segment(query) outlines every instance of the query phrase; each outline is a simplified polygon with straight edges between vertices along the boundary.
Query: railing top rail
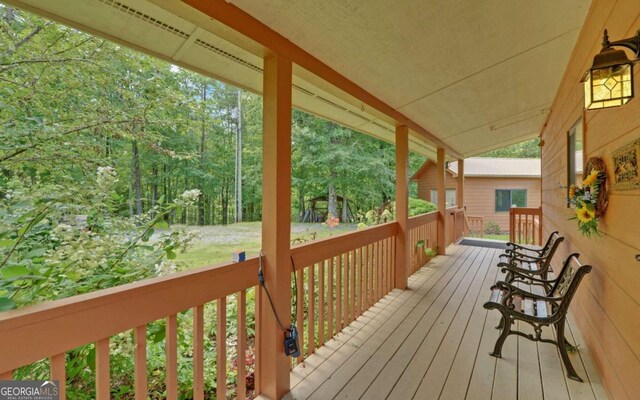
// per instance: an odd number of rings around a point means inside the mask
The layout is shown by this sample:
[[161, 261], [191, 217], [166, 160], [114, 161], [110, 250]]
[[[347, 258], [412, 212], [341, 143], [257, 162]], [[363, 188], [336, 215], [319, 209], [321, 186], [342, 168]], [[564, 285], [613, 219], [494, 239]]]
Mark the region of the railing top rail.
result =
[[313, 264], [375, 242], [396, 235], [398, 231], [398, 224], [395, 220], [387, 223], [371, 227], [354, 232], [350, 232], [314, 241], [310, 243], [306, 243], [292, 247], [291, 252], [292, 257], [297, 270]]
[[508, 210], [511, 214], [532, 215], [542, 215], [542, 208], [540, 207], [536, 208], [518, 207], [513, 207]]
[[437, 222], [438, 211], [432, 211], [433, 212], [418, 215], [408, 218], [408, 230], [419, 226], [424, 225], [430, 222]]
[[450, 214], [456, 214], [464, 212], [464, 209], [462, 208], [454, 207], [451, 207], [447, 208], [447, 210], [449, 213]]
[[0, 367], [0, 371], [8, 371], [36, 361], [122, 332], [257, 285], [258, 258], [252, 258], [243, 262], [222, 264], [185, 271], [162, 277], [149, 279], [99, 291], [0, 313]]

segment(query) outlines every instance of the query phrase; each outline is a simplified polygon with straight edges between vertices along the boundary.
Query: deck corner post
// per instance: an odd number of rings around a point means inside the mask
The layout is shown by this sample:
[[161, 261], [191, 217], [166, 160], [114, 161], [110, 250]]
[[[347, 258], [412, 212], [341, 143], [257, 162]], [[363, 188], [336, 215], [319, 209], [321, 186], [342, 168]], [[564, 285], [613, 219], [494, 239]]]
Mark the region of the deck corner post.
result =
[[[262, 229], [263, 269], [265, 284], [273, 300], [275, 309], [283, 325], [287, 327], [291, 321], [291, 263], [290, 259], [291, 155], [292, 70], [292, 61], [279, 54], [269, 53], [264, 57], [263, 94], [263, 182]], [[290, 391], [289, 361], [284, 352], [284, 334], [276, 319], [266, 296], [261, 295], [257, 304], [257, 313], [260, 319], [258, 326], [259, 353], [257, 359], [257, 384], [263, 396], [273, 399], [280, 399]], [[265, 291], [261, 287], [255, 290]]]
[[398, 232], [396, 236], [396, 255], [394, 273], [394, 288], [406, 289], [408, 282], [409, 253], [408, 232], [408, 176], [409, 172], [408, 141], [408, 127], [403, 125], [397, 127], [395, 136], [396, 156], [396, 219], [398, 223]]
[[446, 208], [445, 168], [446, 157], [444, 148], [440, 147], [437, 150], [437, 166], [436, 171], [437, 201], [438, 218], [437, 223], [437, 255], [444, 255], [447, 244], [446, 241], [446, 225], [447, 221]]
[[[464, 159], [459, 158], [457, 162], [458, 168], [457, 182], [456, 199], [457, 207], [464, 210]], [[468, 234], [468, 228], [465, 222], [464, 226], [464, 230], [463, 234], [466, 235]], [[466, 218], [466, 214], [462, 215]]]

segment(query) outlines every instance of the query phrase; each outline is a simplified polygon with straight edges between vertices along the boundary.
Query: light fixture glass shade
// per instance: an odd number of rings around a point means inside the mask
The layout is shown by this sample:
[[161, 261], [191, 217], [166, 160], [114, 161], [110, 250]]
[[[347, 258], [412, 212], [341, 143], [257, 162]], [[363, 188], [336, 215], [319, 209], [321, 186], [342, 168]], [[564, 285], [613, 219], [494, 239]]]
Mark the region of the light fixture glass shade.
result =
[[623, 64], [599, 67], [593, 66], [587, 73], [584, 80], [585, 100], [585, 109], [597, 109], [621, 106], [625, 104], [634, 97], [633, 84], [633, 64], [629, 62]]

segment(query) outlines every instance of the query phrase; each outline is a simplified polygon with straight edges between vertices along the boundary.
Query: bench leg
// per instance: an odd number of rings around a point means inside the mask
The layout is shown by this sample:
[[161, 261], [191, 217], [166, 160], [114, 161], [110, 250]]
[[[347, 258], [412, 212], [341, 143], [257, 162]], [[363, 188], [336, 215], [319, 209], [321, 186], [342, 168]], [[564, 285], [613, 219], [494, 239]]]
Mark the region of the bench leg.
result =
[[567, 348], [568, 341], [566, 340], [564, 332], [565, 328], [565, 323], [564, 318], [562, 320], [556, 323], [556, 329], [558, 337], [557, 340], [558, 345], [563, 362], [567, 370], [567, 374], [569, 378], [580, 382], [584, 381], [579, 377], [572, 364], [570, 360], [568, 355]]
[[506, 339], [510, 333], [510, 325], [509, 317], [505, 314], [501, 312], [502, 316], [501, 323], [502, 327], [502, 331], [496, 342], [493, 352], [489, 354], [495, 357], [502, 358], [501, 353], [503, 345]]
[[495, 328], [496, 329], [500, 330], [504, 328], [505, 325], [508, 318], [503, 315], [499, 323]]

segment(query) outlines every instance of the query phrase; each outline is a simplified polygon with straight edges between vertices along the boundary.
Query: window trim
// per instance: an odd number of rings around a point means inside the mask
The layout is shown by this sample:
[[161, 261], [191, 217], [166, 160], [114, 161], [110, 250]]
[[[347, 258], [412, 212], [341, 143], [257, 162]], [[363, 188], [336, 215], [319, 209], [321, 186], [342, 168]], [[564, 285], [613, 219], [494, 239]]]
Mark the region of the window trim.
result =
[[[527, 207], [528, 203], [528, 189], [524, 188], [496, 188], [494, 192], [494, 212], [498, 213], [509, 212], [509, 209], [514, 208], [510, 205], [514, 203], [512, 203], [512, 191], [524, 191], [525, 197], [525, 203], [523, 207]], [[497, 202], [497, 195], [498, 191], [509, 191], [509, 208], [506, 210], [499, 210]]]
[[[459, 206], [455, 203], [457, 203], [457, 188], [454, 188], [450, 187], [445, 189], [445, 202], [447, 198], [446, 195], [452, 192], [454, 193], [453, 200], [454, 198], [454, 200], [453, 204], [446, 206], [447, 207]], [[437, 189], [433, 188], [431, 190], [430, 188], [430, 193], [431, 203], [432, 203], [437, 206]], [[433, 197], [434, 191], [436, 194], [436, 198]]]
[[569, 199], [569, 192], [571, 185], [576, 185], [579, 183], [576, 179], [577, 171], [576, 146], [579, 141], [582, 148], [581, 150], [582, 154], [582, 162], [581, 169], [584, 170], [585, 160], [585, 140], [583, 119], [581, 116], [571, 127], [567, 133], [567, 170], [566, 203], [567, 208], [571, 207]]

